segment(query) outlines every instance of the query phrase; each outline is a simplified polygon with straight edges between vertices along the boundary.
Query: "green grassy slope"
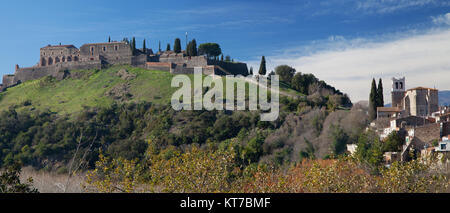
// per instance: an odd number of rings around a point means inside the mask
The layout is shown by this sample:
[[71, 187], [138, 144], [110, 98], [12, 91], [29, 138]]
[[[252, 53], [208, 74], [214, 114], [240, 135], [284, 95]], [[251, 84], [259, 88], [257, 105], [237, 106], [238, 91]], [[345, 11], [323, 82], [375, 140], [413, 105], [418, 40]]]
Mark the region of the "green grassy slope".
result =
[[[43, 110], [48, 110], [62, 114], [70, 114], [81, 111], [84, 106], [108, 106], [117, 100], [112, 97], [105, 94], [115, 87], [119, 87], [122, 85], [128, 85], [128, 91], [131, 95], [129, 99], [119, 101], [128, 102], [148, 101], [158, 104], [168, 104], [172, 95], [178, 88], [173, 88], [170, 86], [173, 75], [165, 71], [148, 70], [129, 66], [114, 66], [110, 68], [101, 70], [84, 70], [70, 71], [72, 76], [79, 76], [77, 77], [70, 77], [60, 81], [47, 77], [41, 79], [25, 82], [17, 86], [10, 88], [5, 92], [0, 93], [0, 111], [5, 110], [12, 105], [18, 106], [18, 110], [32, 110], [36, 109]], [[124, 68], [137, 76], [133, 79], [129, 80], [124, 80], [117, 74], [119, 70]], [[280, 84], [281, 91], [293, 95], [302, 95], [297, 92]], [[194, 77], [190, 75], [191, 80]]]

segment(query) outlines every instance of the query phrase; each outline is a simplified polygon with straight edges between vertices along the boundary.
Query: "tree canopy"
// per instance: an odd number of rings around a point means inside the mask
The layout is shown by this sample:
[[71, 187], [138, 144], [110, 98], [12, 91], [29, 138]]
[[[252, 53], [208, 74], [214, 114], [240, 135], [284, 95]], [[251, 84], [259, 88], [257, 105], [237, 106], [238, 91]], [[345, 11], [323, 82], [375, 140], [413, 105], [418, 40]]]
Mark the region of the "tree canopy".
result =
[[290, 84], [294, 75], [296, 71], [295, 69], [287, 65], [280, 65], [275, 68], [275, 73], [280, 76], [280, 80], [285, 82], [289, 84]]
[[220, 55], [221, 55], [222, 51], [219, 44], [215, 43], [202, 43], [204, 44], [200, 44], [198, 48], [198, 54], [201, 55], [205, 55], [209, 58], [214, 58]]
[[176, 38], [174, 43], [174, 47], [173, 48], [175, 53], [181, 53], [181, 40], [178, 38]]
[[266, 69], [266, 65], [265, 56], [262, 56], [261, 62], [260, 65], [259, 72], [257, 72], [261, 75], [265, 75], [267, 71]]

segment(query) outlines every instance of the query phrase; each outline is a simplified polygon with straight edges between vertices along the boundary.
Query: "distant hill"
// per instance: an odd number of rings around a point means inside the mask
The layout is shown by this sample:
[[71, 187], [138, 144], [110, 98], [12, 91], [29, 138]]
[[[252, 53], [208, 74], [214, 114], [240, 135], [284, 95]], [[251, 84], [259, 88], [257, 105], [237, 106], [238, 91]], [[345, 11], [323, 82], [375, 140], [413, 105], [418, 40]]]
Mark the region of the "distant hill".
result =
[[[442, 105], [446, 106], [450, 106], [450, 91], [439, 91], [439, 105], [444, 106]], [[385, 107], [390, 107], [392, 106], [391, 103], [387, 103], [389, 104], [385, 104]]]
[[448, 91], [440, 91], [439, 94], [439, 104], [442, 105], [449, 106], [450, 104], [450, 91], [446, 90]]

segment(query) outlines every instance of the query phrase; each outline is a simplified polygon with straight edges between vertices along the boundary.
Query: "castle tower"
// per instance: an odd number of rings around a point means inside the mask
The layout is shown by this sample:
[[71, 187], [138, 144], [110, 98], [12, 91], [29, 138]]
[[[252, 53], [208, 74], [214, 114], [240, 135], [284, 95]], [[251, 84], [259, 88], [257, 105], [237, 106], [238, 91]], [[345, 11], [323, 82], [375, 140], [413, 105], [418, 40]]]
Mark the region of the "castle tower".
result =
[[397, 79], [396, 78], [392, 78], [392, 88], [391, 92], [392, 102], [392, 107], [397, 107], [401, 109], [404, 109], [404, 105], [403, 100], [405, 96], [405, 77]]

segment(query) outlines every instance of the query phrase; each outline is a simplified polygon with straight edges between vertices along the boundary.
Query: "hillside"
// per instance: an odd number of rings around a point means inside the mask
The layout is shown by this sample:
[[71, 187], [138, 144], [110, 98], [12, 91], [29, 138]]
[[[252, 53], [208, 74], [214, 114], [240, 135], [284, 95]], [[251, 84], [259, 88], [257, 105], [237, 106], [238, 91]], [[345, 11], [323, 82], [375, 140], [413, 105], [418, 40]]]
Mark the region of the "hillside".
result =
[[234, 146], [243, 167], [253, 163], [263, 162], [280, 165], [286, 163], [299, 161], [304, 158], [324, 158], [330, 155], [344, 152], [343, 145], [356, 140], [361, 130], [367, 125], [366, 110], [363, 106], [356, 105], [350, 110], [351, 103], [347, 97], [334, 88], [310, 75], [296, 75], [300, 80], [296, 86], [307, 93], [307, 96], [290, 88], [290, 84], [280, 82], [280, 107], [278, 119], [270, 122], [260, 120], [260, 111], [194, 111], [188, 110], [174, 111], [169, 103], [173, 92], [178, 89], [170, 86], [173, 75], [168, 72], [142, 69], [128, 66], [114, 66], [104, 70], [80, 70], [67, 72], [63, 80], [47, 77], [23, 83], [0, 94], [0, 167], [19, 162], [25, 166], [65, 173], [68, 169], [67, 165], [77, 149], [77, 144], [82, 144], [80, 149], [90, 151], [86, 158], [86, 169], [93, 168], [101, 150], [108, 156], [144, 161], [150, 157], [169, 159], [177, 152], [184, 152], [185, 148], [192, 145], [219, 147]]
[[439, 91], [439, 104], [442, 105], [446, 106], [450, 106], [450, 91]]
[[[33, 110], [37, 109], [41, 110], [48, 109], [59, 114], [70, 114], [81, 111], [85, 107], [105, 107], [110, 105], [115, 102], [121, 103], [140, 102], [145, 101], [160, 104], [169, 104], [171, 96], [178, 88], [171, 88], [171, 80], [174, 75], [165, 71], [148, 70], [129, 66], [114, 66], [110, 68], [102, 70], [82, 70], [70, 71], [70, 75], [63, 80], [59, 81], [50, 77], [29, 81], [8, 89], [6, 92], [0, 93], [0, 111], [6, 110], [9, 106], [16, 105], [19, 110]], [[301, 94], [280, 84], [281, 95], [297, 96], [301, 96]], [[193, 75], [189, 75], [192, 79]]]

